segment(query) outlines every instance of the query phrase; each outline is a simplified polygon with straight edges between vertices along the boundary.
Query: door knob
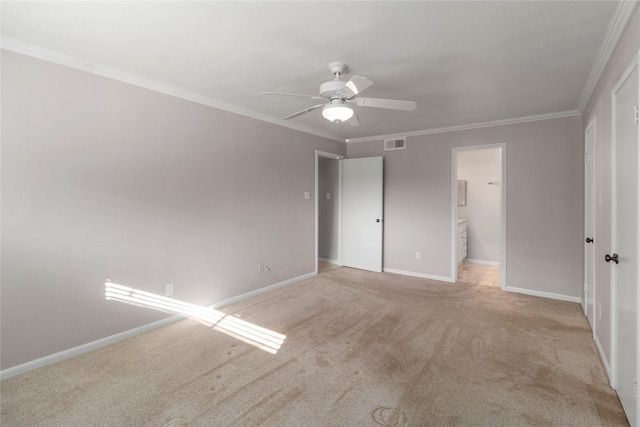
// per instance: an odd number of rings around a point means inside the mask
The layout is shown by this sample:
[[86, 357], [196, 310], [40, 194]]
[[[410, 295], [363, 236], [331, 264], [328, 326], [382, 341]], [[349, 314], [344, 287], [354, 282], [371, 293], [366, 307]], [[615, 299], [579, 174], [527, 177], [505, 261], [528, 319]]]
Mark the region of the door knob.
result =
[[380, 219], [376, 219], [376, 221], [378, 224], [381, 220]]
[[593, 243], [594, 241], [594, 239], [592, 238], [586, 238], [586, 243]]
[[617, 264], [619, 263], [618, 256], [619, 255], [614, 253], [611, 257], [609, 254], [606, 254], [605, 257], [605, 261], [608, 262], [613, 261]]

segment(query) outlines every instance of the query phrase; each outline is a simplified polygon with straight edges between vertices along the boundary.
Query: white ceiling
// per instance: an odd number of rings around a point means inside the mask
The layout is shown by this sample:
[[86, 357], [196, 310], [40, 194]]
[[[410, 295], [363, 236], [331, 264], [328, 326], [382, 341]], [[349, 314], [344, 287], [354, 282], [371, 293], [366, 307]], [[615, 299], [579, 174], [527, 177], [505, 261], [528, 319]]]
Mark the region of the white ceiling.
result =
[[[71, 64], [77, 57], [76, 66], [259, 118], [333, 138], [368, 138], [374, 136], [418, 133], [429, 130], [542, 115], [576, 113], [599, 55], [618, 2], [605, 1], [457, 2], [324, 2], [177, 2], [1, 2], [3, 47], [31, 52]], [[322, 118], [320, 110], [283, 122], [281, 118], [319, 102], [311, 99], [262, 95], [262, 90], [317, 95], [319, 84], [332, 78], [327, 65], [337, 60], [350, 66], [344, 78], [357, 74], [375, 82], [363, 96], [417, 101], [418, 107], [412, 112], [355, 107], [361, 126], [335, 125]]]

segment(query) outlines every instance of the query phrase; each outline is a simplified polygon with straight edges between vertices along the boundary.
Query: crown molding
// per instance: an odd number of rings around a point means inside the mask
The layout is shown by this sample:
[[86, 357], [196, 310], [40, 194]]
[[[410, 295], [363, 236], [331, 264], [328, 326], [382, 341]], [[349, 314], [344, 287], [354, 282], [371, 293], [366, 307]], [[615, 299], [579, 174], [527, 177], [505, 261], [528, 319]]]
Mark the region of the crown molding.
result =
[[577, 110], [582, 113], [592, 94], [596, 85], [600, 78], [620, 38], [626, 29], [632, 16], [640, 2], [626, 0], [618, 3], [617, 7], [611, 20], [596, 59], [579, 100]]
[[545, 120], [578, 116], [582, 113], [576, 110], [569, 110], [560, 112], [518, 117], [514, 118], [490, 121], [474, 123], [473, 124], [461, 125], [431, 129], [405, 133], [381, 135], [377, 136], [349, 139], [346, 143], [354, 143], [361, 142], [376, 141], [388, 138], [410, 137], [451, 132], [506, 125]]
[[343, 138], [322, 132], [294, 122], [286, 122], [238, 108], [219, 101], [152, 80], [144, 78], [112, 68], [78, 58], [12, 38], [2, 36], [0, 43], [0, 48], [17, 53], [68, 67], [132, 85], [186, 100], [261, 121], [339, 142], [344, 142]]

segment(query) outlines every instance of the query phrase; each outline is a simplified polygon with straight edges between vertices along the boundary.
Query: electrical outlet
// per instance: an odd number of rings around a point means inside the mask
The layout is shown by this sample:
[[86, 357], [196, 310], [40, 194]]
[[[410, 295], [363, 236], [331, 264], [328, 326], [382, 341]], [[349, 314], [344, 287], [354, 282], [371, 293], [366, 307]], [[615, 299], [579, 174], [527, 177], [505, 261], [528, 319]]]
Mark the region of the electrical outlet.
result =
[[304, 193], [304, 199], [308, 199], [306, 200], [310, 199], [310, 192], [306, 191]]
[[174, 294], [175, 286], [174, 288], [174, 283], [169, 283], [165, 285], [165, 296], [173, 296]]
[[415, 258], [416, 260], [420, 260], [421, 258], [421, 254], [420, 252], [416, 252], [415, 254]]

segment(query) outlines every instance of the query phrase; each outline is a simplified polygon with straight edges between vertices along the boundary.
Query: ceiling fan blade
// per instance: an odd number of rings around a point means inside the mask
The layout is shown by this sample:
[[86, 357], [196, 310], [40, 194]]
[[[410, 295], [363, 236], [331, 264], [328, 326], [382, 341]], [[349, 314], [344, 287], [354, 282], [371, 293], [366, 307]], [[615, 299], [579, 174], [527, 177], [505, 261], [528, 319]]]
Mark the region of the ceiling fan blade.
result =
[[359, 120], [357, 116], [354, 111], [354, 113], [353, 116], [346, 122], [352, 127], [356, 127], [360, 125], [360, 124]]
[[283, 118], [283, 120], [285, 120], [297, 117], [301, 115], [305, 114], [318, 108], [324, 107], [325, 104], [319, 104], [314, 106], [313, 106], [300, 111], [290, 115]]
[[355, 75], [344, 85], [344, 87], [339, 91], [348, 97], [348, 99], [352, 98], [366, 89], [372, 85], [374, 85], [372, 81], [364, 77]]
[[272, 95], [287, 96], [300, 97], [314, 99], [324, 99], [323, 97], [319, 96], [312, 95], [298, 94], [281, 93], [277, 92], [262, 92], [263, 94]]
[[416, 102], [410, 101], [405, 101], [384, 99], [370, 98], [357, 98], [352, 101], [358, 106], [367, 107], [371, 107], [391, 109], [409, 111], [413, 111], [417, 106]]

